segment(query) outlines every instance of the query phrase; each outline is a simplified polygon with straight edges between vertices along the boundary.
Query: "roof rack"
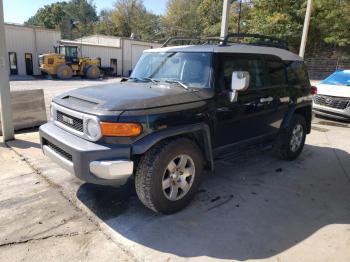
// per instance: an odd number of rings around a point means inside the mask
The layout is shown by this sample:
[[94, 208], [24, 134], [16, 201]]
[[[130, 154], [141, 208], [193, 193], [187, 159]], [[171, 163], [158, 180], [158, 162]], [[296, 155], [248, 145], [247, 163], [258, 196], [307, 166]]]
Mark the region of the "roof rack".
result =
[[179, 36], [175, 36], [177, 37], [172, 37], [168, 38], [164, 44], [163, 43], [162, 47], [166, 47], [170, 44], [174, 42], [182, 41], [183, 42], [188, 41], [188, 44], [209, 44], [214, 42], [219, 43], [220, 43], [225, 39], [218, 37], [193, 37]]
[[232, 38], [239, 38], [244, 39], [242, 38], [247, 38], [258, 39], [254, 42], [244, 42], [245, 44], [258, 45], [262, 46], [275, 47], [284, 49], [289, 50], [288, 44], [285, 40], [273, 37], [257, 34], [237, 33], [233, 33], [226, 35], [221, 45], [225, 46], [230, 42], [235, 43], [239, 43], [242, 41], [228, 41]]

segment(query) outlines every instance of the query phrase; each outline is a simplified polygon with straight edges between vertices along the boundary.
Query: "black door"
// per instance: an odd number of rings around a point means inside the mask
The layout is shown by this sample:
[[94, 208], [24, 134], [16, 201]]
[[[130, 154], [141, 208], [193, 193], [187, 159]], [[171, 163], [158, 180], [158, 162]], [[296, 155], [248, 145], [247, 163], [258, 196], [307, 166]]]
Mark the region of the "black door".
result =
[[[275, 118], [277, 111], [274, 102], [274, 95], [273, 90], [270, 90], [267, 76], [267, 72], [264, 59], [261, 55], [249, 55], [241, 54], [237, 55], [227, 54], [222, 54], [220, 58], [220, 69], [218, 75], [218, 83], [220, 90], [217, 97], [216, 128], [214, 142], [216, 147], [228, 146], [236, 143], [255, 139], [253, 138], [262, 138], [271, 134], [276, 131], [271, 125]], [[247, 90], [239, 92], [237, 102], [230, 102], [228, 98], [228, 94], [231, 84], [232, 71], [248, 71], [250, 74], [250, 83]]]
[[33, 67], [32, 54], [30, 53], [25, 53], [25, 58], [26, 74], [29, 75], [33, 75]]
[[270, 55], [264, 55], [265, 65], [267, 72], [266, 76], [267, 80], [266, 81], [267, 85], [264, 92], [266, 97], [270, 100], [272, 100], [268, 105], [271, 111], [270, 112], [268, 122], [272, 133], [273, 132], [277, 132], [281, 125], [284, 117], [288, 109], [290, 100], [289, 97], [289, 93], [287, 81], [287, 75], [285, 63], [278, 57]]
[[10, 74], [13, 75], [17, 75], [18, 73], [17, 60], [17, 56], [15, 52], [9, 52], [9, 60]]
[[117, 76], [117, 59], [112, 59], [114, 58], [110, 59], [110, 66], [112, 69], [112, 70], [111, 74], [115, 76]]

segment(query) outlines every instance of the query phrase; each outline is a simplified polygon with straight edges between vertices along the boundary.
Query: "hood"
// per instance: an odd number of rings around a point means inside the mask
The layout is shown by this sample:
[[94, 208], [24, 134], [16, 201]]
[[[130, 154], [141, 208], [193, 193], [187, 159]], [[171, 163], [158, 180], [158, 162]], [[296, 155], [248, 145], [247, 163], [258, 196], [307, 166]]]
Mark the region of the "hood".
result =
[[187, 90], [179, 86], [174, 85], [145, 83], [123, 82], [122, 83], [102, 85], [77, 89], [67, 92], [55, 98], [53, 102], [69, 108], [87, 112], [98, 113], [98, 111], [124, 111], [148, 109], [195, 102], [210, 98], [213, 94], [209, 91], [204, 89], [202, 90]]
[[350, 99], [350, 86], [337, 85], [319, 84], [317, 86], [317, 94], [322, 95], [334, 96], [339, 97], [349, 97]]

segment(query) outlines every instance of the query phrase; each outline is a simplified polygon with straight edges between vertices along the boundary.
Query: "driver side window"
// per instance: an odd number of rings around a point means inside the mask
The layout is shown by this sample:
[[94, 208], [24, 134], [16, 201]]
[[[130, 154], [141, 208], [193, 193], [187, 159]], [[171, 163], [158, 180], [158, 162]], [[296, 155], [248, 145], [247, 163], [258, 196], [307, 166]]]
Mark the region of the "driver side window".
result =
[[224, 89], [229, 90], [231, 87], [232, 71], [245, 71], [249, 72], [250, 76], [250, 80], [249, 89], [254, 89], [263, 87], [267, 84], [265, 82], [263, 61], [259, 57], [250, 55], [245, 56], [237, 55], [224, 55], [221, 60], [222, 62], [221, 79], [223, 83]]

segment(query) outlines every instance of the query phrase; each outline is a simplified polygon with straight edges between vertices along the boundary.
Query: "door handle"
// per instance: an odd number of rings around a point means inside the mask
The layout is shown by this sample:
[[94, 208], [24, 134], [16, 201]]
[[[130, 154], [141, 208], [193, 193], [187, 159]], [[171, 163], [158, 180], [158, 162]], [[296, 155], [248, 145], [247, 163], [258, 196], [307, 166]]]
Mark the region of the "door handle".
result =
[[220, 112], [227, 112], [231, 111], [230, 108], [226, 107], [220, 107], [222, 108], [217, 108], [217, 111]]
[[268, 103], [273, 101], [275, 99], [272, 97], [266, 97], [264, 98], [260, 98], [260, 103]]

